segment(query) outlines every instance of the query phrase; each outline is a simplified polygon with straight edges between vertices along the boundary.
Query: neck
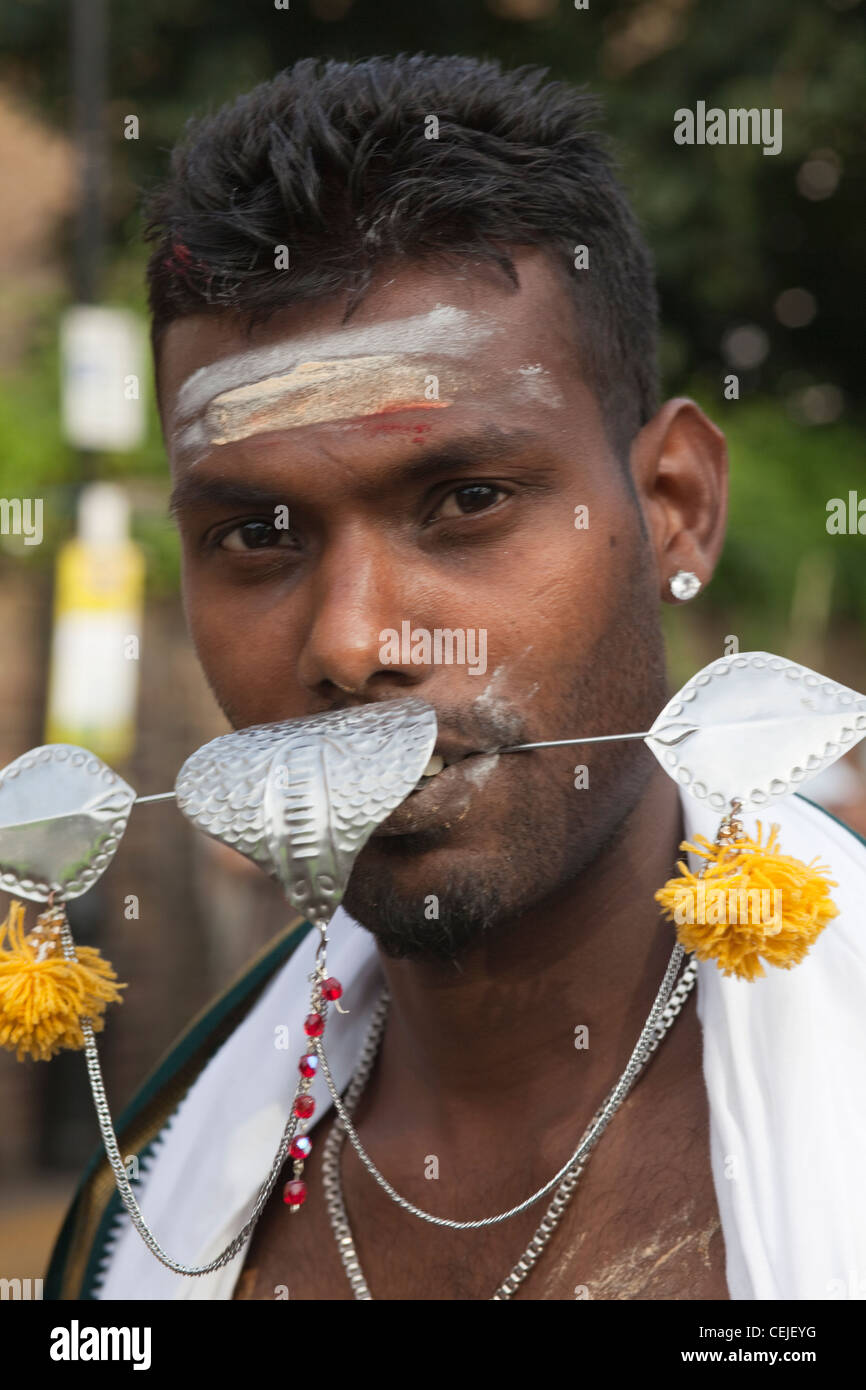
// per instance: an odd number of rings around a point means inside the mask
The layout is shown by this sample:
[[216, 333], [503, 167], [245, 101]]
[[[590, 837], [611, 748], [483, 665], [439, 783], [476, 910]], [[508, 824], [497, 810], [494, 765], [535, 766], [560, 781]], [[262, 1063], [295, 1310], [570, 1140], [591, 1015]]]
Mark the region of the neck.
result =
[[681, 808], [676, 788], [659, 768], [617, 840], [583, 874], [555, 898], [525, 914], [455, 967], [382, 958], [382, 967], [392, 999], [374, 1089], [392, 1100], [401, 1124], [450, 1130], [477, 1116], [480, 1103], [494, 1124], [498, 1111], [506, 1128], [519, 1105], [524, 1122], [541, 1128], [561, 1121], [563, 1088], [602, 1098], [624, 1067], [652, 1005], [675, 942], [673, 927], [662, 919], [652, 894], [672, 875], [682, 832]]

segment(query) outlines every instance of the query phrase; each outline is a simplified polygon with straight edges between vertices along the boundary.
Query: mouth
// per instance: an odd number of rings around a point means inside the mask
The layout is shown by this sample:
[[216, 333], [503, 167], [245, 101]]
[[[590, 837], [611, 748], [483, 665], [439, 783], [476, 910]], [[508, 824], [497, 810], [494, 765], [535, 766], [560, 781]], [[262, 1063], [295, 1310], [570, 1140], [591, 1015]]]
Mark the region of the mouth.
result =
[[475, 749], [459, 749], [440, 745], [434, 751], [416, 786], [403, 801], [373, 833], [374, 838], [440, 829], [445, 831], [465, 818], [471, 805], [498, 761], [498, 754]]
[[429, 785], [432, 780], [438, 777], [448, 768], [469, 758], [479, 756], [480, 750], [473, 749], [462, 751], [452, 749], [447, 751], [444, 747], [437, 745], [410, 796], [414, 796], [425, 787]]

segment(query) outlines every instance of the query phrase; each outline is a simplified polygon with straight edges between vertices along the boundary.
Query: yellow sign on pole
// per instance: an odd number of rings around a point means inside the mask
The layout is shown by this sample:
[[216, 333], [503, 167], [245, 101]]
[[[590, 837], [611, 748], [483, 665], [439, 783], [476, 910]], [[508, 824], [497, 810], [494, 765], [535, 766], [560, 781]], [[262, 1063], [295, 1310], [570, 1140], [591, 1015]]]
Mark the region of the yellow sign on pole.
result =
[[115, 766], [129, 757], [134, 746], [145, 563], [140, 548], [128, 537], [128, 505], [122, 490], [111, 484], [96, 484], [84, 489], [79, 507], [79, 535], [61, 548], [57, 564], [46, 741], [79, 744]]

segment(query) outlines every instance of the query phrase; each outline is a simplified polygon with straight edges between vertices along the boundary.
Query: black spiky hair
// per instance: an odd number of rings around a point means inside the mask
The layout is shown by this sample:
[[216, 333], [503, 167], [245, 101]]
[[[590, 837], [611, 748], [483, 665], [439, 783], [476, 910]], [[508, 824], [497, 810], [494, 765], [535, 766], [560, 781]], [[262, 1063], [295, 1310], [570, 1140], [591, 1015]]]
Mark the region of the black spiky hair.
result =
[[[169, 176], [145, 199], [146, 238], [154, 245], [147, 271], [154, 357], [168, 323], [184, 315], [233, 311], [251, 328], [283, 307], [347, 294], [347, 318], [380, 268], [404, 262], [492, 262], [518, 283], [511, 253], [519, 247], [545, 247], [570, 285], [575, 305], [575, 342], [579, 364], [601, 404], [610, 437], [620, 454], [657, 406], [657, 303], [650, 255], [613, 169], [605, 140], [596, 130], [596, 99], [531, 67], [505, 71], [494, 61], [418, 54], [343, 62], [304, 59], [209, 115], [190, 121], [172, 153]], [[588, 268], [575, 269], [575, 247], [588, 247]], [[287, 247], [289, 268], [275, 268], [278, 247]]]

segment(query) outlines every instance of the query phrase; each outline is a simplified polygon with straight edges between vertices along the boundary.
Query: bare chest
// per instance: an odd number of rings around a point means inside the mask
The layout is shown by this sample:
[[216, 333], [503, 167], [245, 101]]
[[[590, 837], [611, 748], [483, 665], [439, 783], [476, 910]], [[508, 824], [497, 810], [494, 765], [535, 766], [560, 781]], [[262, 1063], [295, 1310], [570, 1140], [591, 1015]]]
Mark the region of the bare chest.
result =
[[[708, 1126], [700, 1088], [688, 1089], [655, 1109], [650, 1095], [627, 1102], [596, 1148], [559, 1223], [514, 1298], [536, 1300], [727, 1300], [724, 1247], [710, 1166]], [[525, 1253], [550, 1202], [549, 1196], [511, 1220], [482, 1230], [452, 1231], [422, 1221], [399, 1209], [366, 1172], [349, 1146], [344, 1144], [341, 1168], [345, 1203], [360, 1264], [373, 1298], [389, 1300], [489, 1300]], [[306, 1204], [295, 1215], [281, 1202], [281, 1180], [256, 1229], [235, 1294], [236, 1299], [344, 1300], [354, 1298], [327, 1213], [321, 1173], [322, 1133], [304, 1175], [310, 1191]], [[510, 1152], [472, 1196], [481, 1214], [491, 1214], [534, 1190], [536, 1174], [519, 1170], [519, 1154]], [[405, 1196], [427, 1210], [466, 1217], [466, 1194], [457, 1187], [420, 1180], [400, 1186]]]

